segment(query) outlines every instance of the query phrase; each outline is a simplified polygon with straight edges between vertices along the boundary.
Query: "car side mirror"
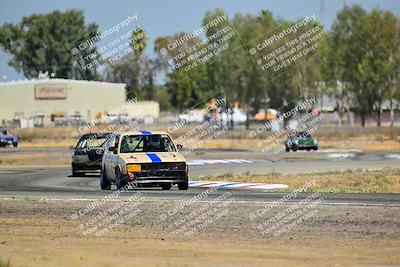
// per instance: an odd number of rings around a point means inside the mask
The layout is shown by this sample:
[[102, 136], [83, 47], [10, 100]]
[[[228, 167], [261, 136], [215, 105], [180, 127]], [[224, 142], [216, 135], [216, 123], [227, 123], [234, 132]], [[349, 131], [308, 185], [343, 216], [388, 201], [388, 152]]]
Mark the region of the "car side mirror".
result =
[[109, 146], [108, 151], [113, 152], [113, 154], [117, 154], [117, 148], [113, 146], [111, 147], [110, 148]]
[[183, 149], [183, 145], [181, 144], [177, 144], [177, 148], [178, 150], [182, 150]]

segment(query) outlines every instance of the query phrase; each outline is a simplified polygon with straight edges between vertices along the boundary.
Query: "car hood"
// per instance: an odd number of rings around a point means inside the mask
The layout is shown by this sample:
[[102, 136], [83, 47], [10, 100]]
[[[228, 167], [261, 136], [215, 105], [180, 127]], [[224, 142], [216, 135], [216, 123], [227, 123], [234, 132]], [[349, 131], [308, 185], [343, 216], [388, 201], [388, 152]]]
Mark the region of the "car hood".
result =
[[147, 153], [120, 153], [119, 155], [124, 159], [126, 163], [149, 163], [168, 162], [184, 162], [186, 161], [184, 157], [178, 152], [149, 152]]

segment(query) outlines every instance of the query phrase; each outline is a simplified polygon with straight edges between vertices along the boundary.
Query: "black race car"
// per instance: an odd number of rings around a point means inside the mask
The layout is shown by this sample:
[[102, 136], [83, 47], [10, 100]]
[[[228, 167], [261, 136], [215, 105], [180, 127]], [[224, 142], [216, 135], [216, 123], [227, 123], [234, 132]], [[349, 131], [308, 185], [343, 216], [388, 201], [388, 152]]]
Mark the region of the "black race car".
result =
[[72, 176], [79, 176], [84, 175], [87, 173], [100, 173], [101, 169], [102, 158], [104, 151], [104, 147], [106, 143], [111, 136], [111, 133], [89, 133], [82, 136], [75, 147], [71, 147], [71, 149], [74, 149], [74, 153], [72, 156]]

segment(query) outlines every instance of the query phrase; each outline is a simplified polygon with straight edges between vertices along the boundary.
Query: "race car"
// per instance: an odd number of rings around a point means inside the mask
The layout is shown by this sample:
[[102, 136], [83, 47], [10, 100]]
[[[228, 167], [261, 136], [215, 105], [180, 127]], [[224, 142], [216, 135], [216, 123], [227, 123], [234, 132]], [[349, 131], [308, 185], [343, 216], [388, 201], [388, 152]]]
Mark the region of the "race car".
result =
[[76, 146], [70, 148], [75, 150], [72, 156], [72, 164], [71, 162], [72, 170], [72, 176], [79, 176], [84, 175], [87, 173], [100, 173], [101, 169], [101, 163], [105, 145], [112, 133], [90, 133], [88, 134], [84, 134], [79, 140]]
[[298, 132], [296, 136], [292, 138], [288, 138], [285, 142], [285, 149], [288, 153], [291, 150], [295, 151], [300, 150], [308, 150], [306, 151], [313, 150], [318, 150], [318, 144], [317, 140], [312, 137], [310, 133], [306, 132]]
[[130, 180], [134, 186], [142, 187], [160, 187], [164, 190], [168, 190], [177, 183], [179, 190], [188, 190], [188, 168], [185, 158], [178, 152], [177, 147], [168, 133], [164, 132], [137, 131], [120, 134], [114, 134], [107, 143], [103, 157], [100, 178], [100, 186], [102, 190], [110, 190], [112, 182], [116, 184], [117, 189], [124, 187]]
[[7, 130], [5, 129], [1, 129], [0, 132], [0, 147], [5, 147], [8, 145], [12, 145], [17, 148], [19, 140], [17, 136], [15, 135], [14, 135]]

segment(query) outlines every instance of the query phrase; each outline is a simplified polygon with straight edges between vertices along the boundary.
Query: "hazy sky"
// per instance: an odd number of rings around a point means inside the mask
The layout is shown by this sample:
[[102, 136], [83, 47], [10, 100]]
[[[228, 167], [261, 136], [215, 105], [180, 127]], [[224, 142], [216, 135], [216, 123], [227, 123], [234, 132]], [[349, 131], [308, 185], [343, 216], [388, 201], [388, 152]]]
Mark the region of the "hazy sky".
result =
[[[108, 1], [92, 0], [88, 1], [74, 0], [59, 1], [55, 0], [0, 0], [0, 24], [7, 22], [17, 22], [24, 16], [28, 16], [34, 13], [47, 13], [56, 9], [62, 11], [68, 9], [75, 8], [83, 10], [87, 23], [94, 22], [98, 24], [101, 31], [117, 23], [132, 14], [138, 14], [140, 25], [147, 31], [150, 41], [147, 50], [150, 55], [153, 48], [152, 43], [156, 37], [175, 33], [181, 31], [189, 32], [199, 27], [206, 11], [222, 7], [231, 18], [236, 13], [249, 13], [257, 15], [263, 9], [272, 11], [273, 15], [282, 18], [295, 20], [303, 16], [315, 14], [319, 18], [322, 13], [321, 22], [326, 28], [330, 27], [335, 17], [336, 12], [346, 4], [357, 3], [369, 10], [375, 7], [390, 10], [400, 16], [400, 0], [299, 0], [244, 0], [240, 1], [228, 0], [200, 0], [196, 1], [182, 0], [157, 1], [153, 0], [116, 0]], [[9, 56], [4, 52], [0, 50], [0, 81], [23, 79], [23, 75], [8, 67], [7, 63]]]

